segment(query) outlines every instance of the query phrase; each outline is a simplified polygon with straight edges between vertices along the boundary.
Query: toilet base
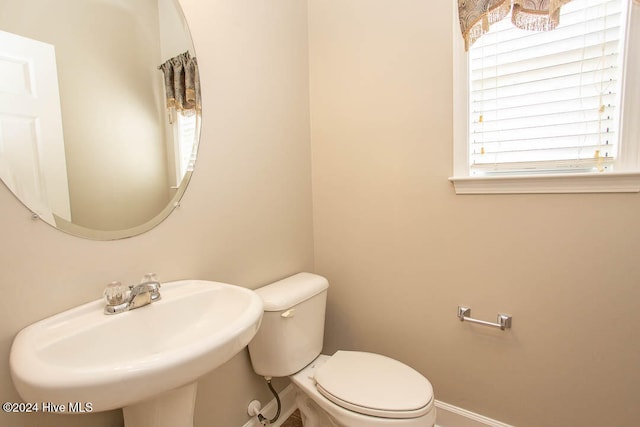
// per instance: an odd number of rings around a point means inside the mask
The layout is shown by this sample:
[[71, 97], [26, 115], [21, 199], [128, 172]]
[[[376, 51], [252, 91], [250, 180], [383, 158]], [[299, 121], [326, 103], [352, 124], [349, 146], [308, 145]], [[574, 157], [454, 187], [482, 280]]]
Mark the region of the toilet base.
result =
[[296, 405], [300, 412], [303, 426], [306, 427], [341, 427], [337, 423], [310, 398], [304, 393], [297, 388], [296, 389], [296, 395], [295, 399]]

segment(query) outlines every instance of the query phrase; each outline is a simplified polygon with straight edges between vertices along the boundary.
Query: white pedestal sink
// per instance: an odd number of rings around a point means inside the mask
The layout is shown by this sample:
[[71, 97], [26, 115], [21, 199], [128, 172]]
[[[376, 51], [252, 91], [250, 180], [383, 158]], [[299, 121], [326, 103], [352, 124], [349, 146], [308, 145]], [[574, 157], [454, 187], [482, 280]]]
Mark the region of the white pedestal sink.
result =
[[51, 407], [69, 413], [78, 408], [90, 408], [93, 412], [124, 408], [126, 427], [189, 427], [193, 425], [193, 412], [198, 378], [223, 364], [244, 348], [257, 332], [263, 314], [262, 299], [249, 289], [223, 283], [195, 280], [162, 283], [162, 299], [141, 308], [114, 315], [104, 315], [104, 300], [94, 301], [35, 323], [22, 330], [14, 339], [10, 356], [10, 368], [15, 387], [25, 402], [51, 403]]

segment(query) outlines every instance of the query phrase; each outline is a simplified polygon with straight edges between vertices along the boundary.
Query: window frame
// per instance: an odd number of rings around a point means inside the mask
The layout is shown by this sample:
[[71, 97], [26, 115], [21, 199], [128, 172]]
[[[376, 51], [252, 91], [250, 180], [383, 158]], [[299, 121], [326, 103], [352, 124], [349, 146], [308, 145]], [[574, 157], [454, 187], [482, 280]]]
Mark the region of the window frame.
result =
[[621, 109], [620, 142], [619, 156], [614, 171], [582, 173], [570, 172], [515, 174], [506, 173], [498, 175], [480, 176], [471, 176], [469, 170], [468, 137], [468, 56], [464, 49], [464, 41], [460, 34], [458, 19], [457, 2], [452, 1], [454, 23], [453, 31], [453, 176], [448, 179], [453, 183], [456, 194], [509, 194], [532, 193], [583, 193], [640, 192], [640, 120], [625, 120], [625, 111], [640, 111], [640, 80], [627, 77], [640, 74], [640, 4], [630, 0], [622, 0], [628, 2], [628, 9], [624, 53], [623, 88]]

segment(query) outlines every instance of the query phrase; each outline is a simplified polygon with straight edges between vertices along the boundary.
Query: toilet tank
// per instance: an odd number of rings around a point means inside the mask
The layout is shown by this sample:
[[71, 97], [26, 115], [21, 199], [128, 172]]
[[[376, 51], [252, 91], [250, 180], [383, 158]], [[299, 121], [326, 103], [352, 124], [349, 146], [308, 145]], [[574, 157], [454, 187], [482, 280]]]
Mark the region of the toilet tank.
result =
[[324, 277], [309, 273], [299, 273], [255, 290], [262, 298], [264, 303], [264, 313], [260, 328], [248, 347], [254, 371], [260, 375], [268, 377], [281, 377], [293, 374], [305, 367], [320, 354], [323, 344], [326, 298], [328, 282]]

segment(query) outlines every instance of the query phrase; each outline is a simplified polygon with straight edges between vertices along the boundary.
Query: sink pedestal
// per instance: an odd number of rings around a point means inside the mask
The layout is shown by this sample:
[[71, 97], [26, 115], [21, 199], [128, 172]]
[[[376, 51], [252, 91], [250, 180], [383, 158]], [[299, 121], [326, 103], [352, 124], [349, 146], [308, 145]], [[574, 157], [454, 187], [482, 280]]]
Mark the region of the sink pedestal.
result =
[[197, 383], [194, 383], [166, 392], [148, 400], [132, 405], [123, 408], [125, 427], [193, 427], [193, 419], [197, 387]]

